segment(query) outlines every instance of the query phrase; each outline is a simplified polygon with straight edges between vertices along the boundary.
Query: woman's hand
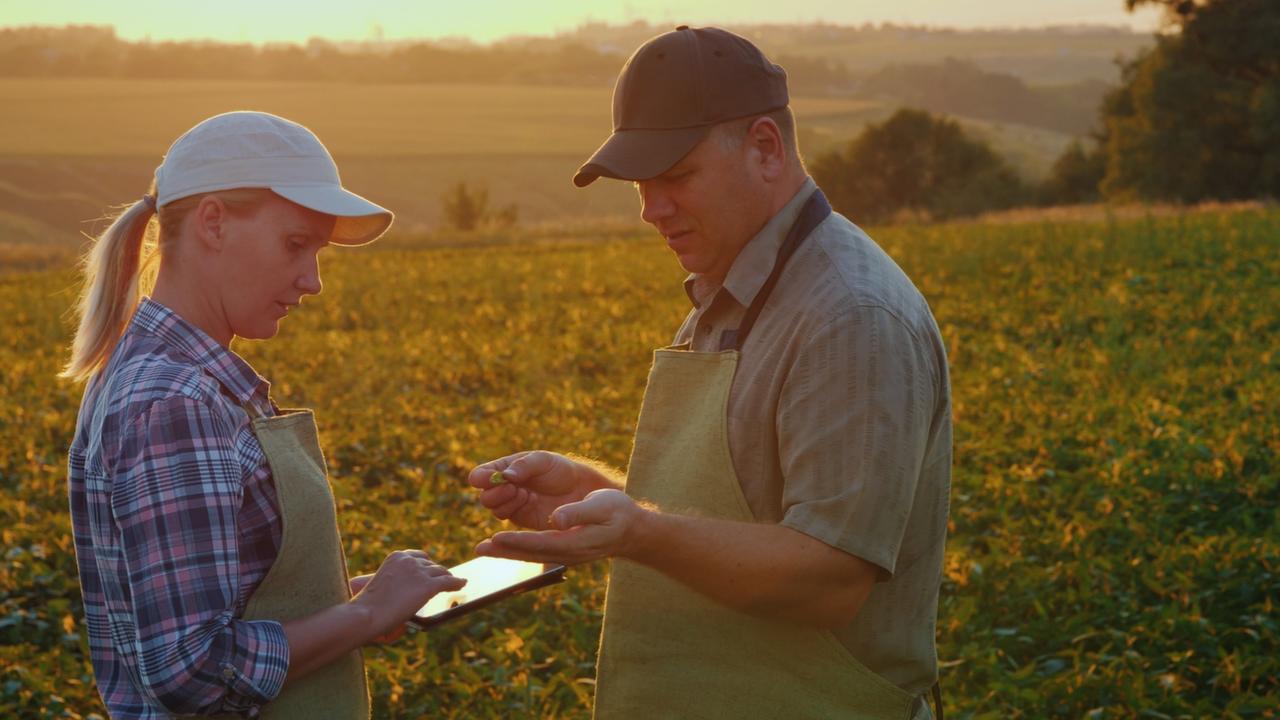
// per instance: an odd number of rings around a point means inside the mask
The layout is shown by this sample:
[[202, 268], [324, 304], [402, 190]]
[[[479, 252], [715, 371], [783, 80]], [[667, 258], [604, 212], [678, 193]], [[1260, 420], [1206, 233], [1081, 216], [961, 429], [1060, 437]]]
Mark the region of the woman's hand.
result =
[[[389, 644], [393, 643], [401, 637], [407, 629], [408, 624], [406, 623], [384, 635], [376, 636], [372, 641], [379, 644]], [[353, 596], [359, 593], [369, 582], [375, 576], [372, 574], [366, 574], [350, 578], [349, 583], [351, 593]]]
[[452, 576], [446, 568], [431, 561], [428, 555], [420, 550], [402, 550], [389, 553], [375, 574], [359, 576], [351, 579], [350, 584], [354, 596], [350, 602], [367, 609], [371, 620], [371, 640], [378, 642], [392, 642], [403, 634], [407, 620], [432, 597], [438, 593], [461, 589], [466, 583], [465, 579]]

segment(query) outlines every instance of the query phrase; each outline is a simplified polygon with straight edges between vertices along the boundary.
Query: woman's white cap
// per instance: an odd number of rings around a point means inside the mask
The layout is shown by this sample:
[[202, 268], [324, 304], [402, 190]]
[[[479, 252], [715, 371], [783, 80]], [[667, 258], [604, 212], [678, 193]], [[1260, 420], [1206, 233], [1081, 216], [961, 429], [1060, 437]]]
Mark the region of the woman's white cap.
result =
[[194, 194], [239, 188], [266, 188], [299, 205], [337, 218], [331, 242], [343, 245], [361, 245], [373, 241], [387, 230], [395, 217], [390, 211], [342, 187], [335, 162], [320, 140], [304, 126], [268, 113], [247, 111], [238, 111], [213, 116], [194, 126], [173, 143], [155, 173], [157, 207]]

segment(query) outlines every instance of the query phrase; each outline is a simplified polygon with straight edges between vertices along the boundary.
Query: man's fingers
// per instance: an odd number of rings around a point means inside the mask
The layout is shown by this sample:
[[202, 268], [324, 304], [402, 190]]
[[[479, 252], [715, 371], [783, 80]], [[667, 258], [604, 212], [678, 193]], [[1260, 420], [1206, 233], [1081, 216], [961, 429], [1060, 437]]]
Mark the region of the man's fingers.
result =
[[484, 490], [480, 495], [479, 498], [482, 505], [492, 510], [509, 503], [516, 498], [519, 488], [509, 485], [501, 485]]
[[551, 514], [550, 523], [551, 527], [561, 530], [566, 530], [579, 526], [606, 522], [611, 518], [610, 508], [602, 507], [601, 503], [589, 499], [564, 505], [557, 509]]
[[531, 562], [562, 562], [561, 558], [539, 553], [527, 551], [495, 544], [490, 540], [484, 540], [476, 546], [475, 551], [477, 555], [482, 556], [498, 557]]
[[552, 513], [550, 519], [551, 527], [562, 530], [584, 525], [603, 524], [612, 520], [620, 505], [619, 491], [595, 491], [583, 500], [561, 506]]
[[522, 451], [487, 462], [474, 468], [468, 475], [468, 483], [474, 487], [484, 489], [492, 486], [491, 477], [495, 472], [503, 472], [516, 460], [528, 454], [530, 451]]
[[585, 528], [577, 528], [567, 531], [557, 530], [535, 531], [506, 531], [495, 534], [491, 539], [495, 546], [531, 552], [541, 552], [555, 554], [590, 552], [595, 546], [596, 535]]
[[504, 520], [512, 519], [525, 505], [529, 501], [530, 495], [527, 491], [520, 489], [515, 494], [510, 501], [503, 505], [492, 510], [495, 517]]
[[536, 532], [501, 532], [476, 546], [476, 554], [536, 562], [551, 562], [569, 565], [591, 561], [606, 556], [601, 550], [601, 534], [606, 531], [598, 525], [566, 531], [551, 530]]
[[509, 482], [521, 483], [543, 474], [550, 472], [554, 469], [557, 459], [556, 454], [546, 451], [539, 450], [526, 453], [512, 461], [503, 471], [504, 476]]

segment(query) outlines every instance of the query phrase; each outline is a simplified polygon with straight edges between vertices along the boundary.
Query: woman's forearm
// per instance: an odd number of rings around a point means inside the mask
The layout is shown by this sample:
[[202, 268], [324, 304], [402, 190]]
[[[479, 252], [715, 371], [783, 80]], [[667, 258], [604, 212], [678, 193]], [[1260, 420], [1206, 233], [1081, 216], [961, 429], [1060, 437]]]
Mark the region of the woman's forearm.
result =
[[351, 651], [361, 647], [371, 641], [375, 634], [373, 621], [370, 609], [360, 603], [348, 602], [282, 624], [289, 646], [289, 663], [285, 681], [286, 685], [336, 660]]

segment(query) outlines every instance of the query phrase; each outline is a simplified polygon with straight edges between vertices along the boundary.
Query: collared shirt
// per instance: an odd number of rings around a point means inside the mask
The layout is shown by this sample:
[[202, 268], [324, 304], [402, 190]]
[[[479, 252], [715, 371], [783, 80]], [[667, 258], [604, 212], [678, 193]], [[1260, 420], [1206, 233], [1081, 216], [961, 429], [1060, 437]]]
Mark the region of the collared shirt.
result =
[[[913, 694], [924, 693], [936, 679], [935, 625], [947, 521], [951, 458], [950, 390], [945, 352], [939, 331], [924, 298], [898, 266], [861, 229], [834, 212], [811, 233], [792, 256], [743, 347], [729, 398], [727, 422], [731, 455], [742, 490], [757, 520], [788, 526], [880, 567], [882, 576], [852, 624], [835, 635], [864, 665]], [[739, 253], [721, 287], [696, 274], [684, 282], [693, 307], [674, 340], [696, 351], [719, 351], [726, 331], [734, 331], [773, 268], [779, 247], [816, 185], [809, 178], [795, 196]]]
[[290, 653], [282, 627], [277, 621], [240, 621], [248, 599], [276, 558], [282, 532], [274, 487], [263, 451], [250, 429], [244, 406], [251, 404], [265, 415], [273, 414], [265, 381], [241, 358], [155, 300], [144, 298], [108, 363], [86, 386], [69, 459], [69, 491], [73, 529], [93, 668], [102, 700], [113, 718], [164, 718], [174, 714], [240, 713], [252, 716], [282, 688]]

